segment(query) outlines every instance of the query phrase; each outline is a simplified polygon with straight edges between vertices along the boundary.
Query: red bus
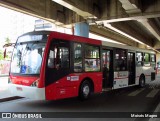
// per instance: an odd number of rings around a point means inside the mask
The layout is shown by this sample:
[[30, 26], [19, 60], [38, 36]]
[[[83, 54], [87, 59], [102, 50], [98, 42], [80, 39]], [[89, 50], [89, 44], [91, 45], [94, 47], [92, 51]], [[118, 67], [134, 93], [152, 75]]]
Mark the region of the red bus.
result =
[[[18, 96], [27, 97], [34, 99], [41, 100], [54, 100], [78, 96], [82, 99], [87, 99], [91, 93], [99, 93], [106, 90], [112, 90], [126, 87], [130, 86], [139, 85], [142, 87], [148, 82], [155, 79], [155, 71], [154, 69], [156, 61], [155, 58], [155, 52], [148, 50], [144, 50], [128, 46], [105, 42], [98, 40], [60, 33], [56, 32], [46, 31], [33, 31], [25, 34], [19, 37], [15, 45], [12, 57], [9, 77], [9, 90], [14, 94]], [[150, 64], [146, 66], [145, 64]]]

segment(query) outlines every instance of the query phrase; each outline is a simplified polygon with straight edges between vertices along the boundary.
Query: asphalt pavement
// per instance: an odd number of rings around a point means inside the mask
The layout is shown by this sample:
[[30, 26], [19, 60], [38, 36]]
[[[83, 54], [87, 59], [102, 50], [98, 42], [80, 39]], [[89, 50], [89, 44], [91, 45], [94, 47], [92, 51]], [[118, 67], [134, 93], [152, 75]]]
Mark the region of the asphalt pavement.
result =
[[[91, 112], [94, 118], [70, 118], [54, 118], [55, 120], [62, 121], [67, 121], [80, 120], [95, 121], [99, 120], [96, 116], [99, 113], [95, 114], [95, 112], [111, 112], [115, 115], [118, 111], [121, 115], [125, 114], [119, 112], [141, 112], [160, 112], [160, 76], [157, 76], [157, 79], [149, 84], [144, 88], [133, 87], [107, 92], [101, 94], [97, 94], [93, 95], [90, 99], [82, 102], [82, 101], [77, 100], [77, 98], [73, 98], [61, 100], [53, 101], [41, 101], [33, 100], [26, 98], [20, 98], [10, 94], [10, 93], [7, 89], [7, 79], [6, 81], [3, 77], [3, 84], [1, 81], [0, 84], [1, 84], [0, 89], [0, 112], [43, 112], [69, 112], [73, 113], [78, 112]], [[100, 120], [108, 121], [120, 121], [118, 120], [125, 121], [160, 121], [160, 119], [156, 118], [116, 118], [112, 117], [112, 118], [100, 118]]]

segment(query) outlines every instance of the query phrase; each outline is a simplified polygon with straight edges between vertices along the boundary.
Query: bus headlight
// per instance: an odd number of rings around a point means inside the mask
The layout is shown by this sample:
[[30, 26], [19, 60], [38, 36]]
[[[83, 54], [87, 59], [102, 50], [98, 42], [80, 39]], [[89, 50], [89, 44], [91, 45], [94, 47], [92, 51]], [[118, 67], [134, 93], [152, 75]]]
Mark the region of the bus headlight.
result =
[[39, 79], [38, 79], [32, 83], [31, 86], [33, 87], [37, 87], [38, 85]]

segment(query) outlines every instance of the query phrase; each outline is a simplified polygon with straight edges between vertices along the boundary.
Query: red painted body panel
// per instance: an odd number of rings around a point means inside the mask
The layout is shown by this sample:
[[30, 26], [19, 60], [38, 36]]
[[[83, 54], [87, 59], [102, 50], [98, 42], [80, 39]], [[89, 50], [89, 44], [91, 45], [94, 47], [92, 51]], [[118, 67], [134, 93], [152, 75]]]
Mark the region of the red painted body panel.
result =
[[[76, 73], [72, 74], [68, 75], [68, 76], [72, 76], [79, 75], [79, 80], [77, 81], [71, 81], [67, 80], [67, 76], [66, 77], [64, 77], [56, 82], [46, 87], [45, 91], [46, 95], [46, 100], [53, 100], [72, 97], [78, 96], [79, 88], [80, 85], [83, 79], [87, 77], [93, 80], [94, 86], [94, 92], [101, 92], [102, 90], [102, 73], [100, 72], [93, 72], [91, 73], [80, 73], [82, 74]], [[93, 44], [97, 45], [101, 45], [102, 43], [101, 41], [87, 38], [82, 37], [78, 36], [70, 35], [65, 34], [56, 32], [51, 32], [48, 38], [48, 39], [45, 51], [44, 57], [42, 63], [40, 78], [39, 87], [41, 87], [45, 86], [45, 70], [47, 63], [47, 55], [49, 52], [49, 47], [51, 43], [51, 42], [54, 38], [56, 39], [60, 39], [65, 40], [78, 42], [85, 43]]]
[[[74, 97], [78, 96], [79, 90], [80, 85], [82, 81], [86, 78], [90, 78], [93, 81], [94, 85], [94, 92], [97, 93], [102, 91], [102, 73], [100, 72], [95, 72], [91, 73], [74, 73], [69, 75], [65, 77], [64, 77], [56, 82], [46, 87], [46, 100], [55, 100], [65, 98]], [[67, 77], [71, 77], [72, 76], [78, 76], [79, 78], [80, 79], [75, 81], [67, 80]]]
[[10, 75], [10, 78], [13, 84], [24, 85], [25, 86], [29, 86], [40, 77], [28, 76], [16, 76]]
[[92, 38], [87, 38], [79, 36], [65, 34], [56, 32], [51, 32], [50, 35], [49, 40], [53, 39], [53, 38], [65, 40], [73, 41], [82, 43], [86, 43], [98, 45], [102, 45], [102, 42], [100, 40], [90, 39]]
[[45, 87], [45, 71], [47, 63], [47, 56], [49, 52], [50, 42], [51, 44], [51, 39], [52, 39], [50, 35], [49, 35], [46, 45], [46, 46], [43, 57], [41, 67], [40, 74], [40, 78], [38, 86], [38, 88], [42, 88]]
[[[80, 73], [74, 73], [64, 77], [54, 83], [49, 85], [50, 86], [45, 86], [45, 71], [47, 63], [47, 57], [49, 52], [49, 48], [52, 40], [54, 39], [58, 39], [72, 41], [83, 43], [85, 43], [97, 45], [102, 45], [102, 42], [98, 40], [91, 39], [78, 36], [70, 35], [65, 34], [56, 32], [51, 32], [48, 37], [48, 39], [46, 45], [46, 46], [43, 57], [42, 62], [40, 73], [40, 77], [26, 76], [16, 76], [10, 75], [10, 77], [12, 81], [12, 83], [17, 84], [25, 85], [26, 86], [30, 86], [33, 82], [39, 78], [38, 88], [42, 88], [45, 87], [46, 100], [55, 100], [65, 98], [73, 97], [78, 96], [79, 88], [81, 83], [85, 78], [89, 78], [93, 81], [94, 85], [94, 91], [95, 93], [103, 91], [102, 90], [102, 72]], [[72, 76], [79, 76], [79, 79], [75, 81], [67, 80], [67, 77], [71, 77]]]

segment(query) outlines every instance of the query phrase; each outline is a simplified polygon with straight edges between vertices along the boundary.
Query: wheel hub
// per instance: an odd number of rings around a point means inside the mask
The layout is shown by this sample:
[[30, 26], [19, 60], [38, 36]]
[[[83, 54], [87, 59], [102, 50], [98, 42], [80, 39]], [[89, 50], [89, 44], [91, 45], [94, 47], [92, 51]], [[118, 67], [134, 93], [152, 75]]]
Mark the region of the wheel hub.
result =
[[90, 89], [89, 91], [89, 86], [87, 85], [85, 86], [84, 86], [83, 90], [83, 94], [86, 96], [88, 96]]

